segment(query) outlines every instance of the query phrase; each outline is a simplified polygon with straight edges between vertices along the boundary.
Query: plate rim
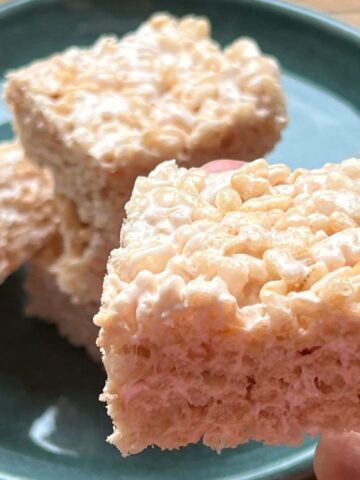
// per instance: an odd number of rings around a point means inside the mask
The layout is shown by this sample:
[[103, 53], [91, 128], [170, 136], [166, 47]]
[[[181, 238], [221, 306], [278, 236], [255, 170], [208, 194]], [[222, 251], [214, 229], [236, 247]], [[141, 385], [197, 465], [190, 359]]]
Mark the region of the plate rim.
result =
[[[304, 6], [290, 3], [285, 0], [227, 0], [232, 3], [243, 4], [251, 6], [255, 5], [268, 11], [273, 11], [287, 16], [294, 20], [300, 19], [313, 27], [322, 29], [341, 36], [351, 42], [360, 48], [360, 28], [348, 24], [344, 21], [340, 20], [320, 11], [315, 10]], [[9, 0], [8, 2], [0, 5], [0, 20], [17, 13], [18, 11], [39, 6], [59, 3], [65, 0]], [[206, 0], [210, 3], [220, 0]]]

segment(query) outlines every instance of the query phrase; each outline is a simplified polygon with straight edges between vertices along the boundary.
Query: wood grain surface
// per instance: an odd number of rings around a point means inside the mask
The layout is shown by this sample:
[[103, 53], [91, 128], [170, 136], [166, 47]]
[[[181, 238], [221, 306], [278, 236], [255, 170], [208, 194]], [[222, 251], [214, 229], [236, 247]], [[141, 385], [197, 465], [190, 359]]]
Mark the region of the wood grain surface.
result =
[[[350, 24], [354, 26], [360, 27], [360, 0], [286, 0], [290, 3], [294, 3], [318, 10], [325, 13], [335, 17]], [[0, 0], [0, 4], [11, 1], [13, 0]]]
[[360, 0], [291, 0], [289, 3], [294, 3], [318, 10], [335, 17], [350, 24], [354, 26], [360, 27]]

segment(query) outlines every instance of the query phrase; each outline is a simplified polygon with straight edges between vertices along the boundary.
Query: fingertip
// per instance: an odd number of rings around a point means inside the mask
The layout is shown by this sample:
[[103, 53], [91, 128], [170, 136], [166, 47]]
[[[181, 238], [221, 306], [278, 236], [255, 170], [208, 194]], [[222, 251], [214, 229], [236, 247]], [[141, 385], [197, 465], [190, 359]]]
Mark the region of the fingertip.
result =
[[231, 170], [235, 170], [241, 168], [246, 162], [236, 160], [226, 159], [221, 159], [213, 161], [212, 161], [205, 164], [201, 167], [204, 169], [209, 173], [219, 173], [225, 171]]
[[317, 447], [314, 460], [314, 468], [317, 480], [351, 480], [360, 479], [360, 433], [350, 432], [339, 435], [329, 435], [322, 437]]

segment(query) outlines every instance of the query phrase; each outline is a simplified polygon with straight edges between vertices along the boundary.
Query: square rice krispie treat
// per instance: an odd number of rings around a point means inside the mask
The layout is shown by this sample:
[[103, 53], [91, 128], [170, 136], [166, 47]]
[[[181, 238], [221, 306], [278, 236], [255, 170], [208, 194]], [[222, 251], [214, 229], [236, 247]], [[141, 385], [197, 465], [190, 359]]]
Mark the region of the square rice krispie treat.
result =
[[72, 345], [85, 348], [90, 357], [98, 363], [100, 360], [100, 355], [96, 343], [96, 337], [99, 329], [92, 323], [92, 319], [99, 307], [99, 303], [74, 304], [69, 296], [60, 290], [58, 286], [53, 272], [49, 269], [35, 261], [31, 263], [29, 269], [25, 285], [25, 289], [27, 296], [26, 315], [37, 317], [48, 322], [56, 325], [60, 334], [66, 338]]
[[91, 320], [99, 307], [98, 302], [75, 305], [67, 294], [59, 289], [54, 273], [63, 249], [63, 241], [58, 229], [58, 216], [54, 199], [53, 182], [50, 174], [27, 160], [19, 142], [0, 143], [0, 284], [10, 274], [28, 260], [33, 259], [26, 281], [25, 288], [28, 298], [26, 314], [39, 317], [56, 325], [60, 333], [76, 346], [84, 346], [92, 358], [99, 362], [100, 355], [95, 343], [98, 330]]
[[200, 440], [217, 451], [254, 439], [274, 445], [282, 443], [294, 446], [303, 440], [303, 434], [360, 429], [360, 160], [352, 159], [314, 171], [300, 169], [291, 173], [286, 165], [268, 165], [265, 160], [258, 160], [236, 171], [209, 174], [203, 169], [180, 169], [174, 161], [162, 163], [146, 178], [138, 178], [127, 209], [127, 218], [122, 229], [120, 248], [112, 252], [104, 285], [101, 309], [94, 321], [101, 328], [98, 340], [108, 377], [103, 396], [114, 424], [114, 432], [109, 439], [124, 455], [139, 452], [151, 444], [169, 450]]
[[37, 251], [55, 234], [58, 222], [53, 199], [53, 183], [50, 174], [27, 160], [21, 147], [18, 142], [7, 142], [0, 144], [0, 284], [4, 281], [7, 276], [18, 268]]
[[[136, 177], [147, 173], [159, 163], [170, 158], [176, 158], [181, 165], [199, 165], [212, 159], [224, 157], [246, 160], [252, 160], [270, 150], [279, 139], [286, 122], [285, 102], [280, 82], [278, 65], [274, 59], [261, 53], [255, 42], [249, 39], [239, 39], [223, 50], [210, 36], [210, 28], [206, 19], [188, 16], [178, 20], [166, 14], [157, 14], [132, 33], [119, 40], [114, 37], [101, 38], [93, 47], [87, 49], [73, 48], [9, 74], [6, 97], [14, 112], [16, 127], [28, 156], [40, 165], [49, 167], [54, 175], [56, 193], [74, 203], [73, 208], [80, 222], [113, 247], [117, 245], [124, 204], [128, 200]], [[74, 296], [83, 301], [90, 299], [75, 291]], [[78, 284], [87, 283], [86, 276], [78, 278]], [[107, 260], [104, 255], [102, 269]]]
[[58, 285], [61, 290], [68, 293], [76, 303], [100, 302], [101, 294], [103, 280], [106, 270], [106, 264], [110, 251], [114, 246], [113, 242], [110, 242], [100, 230], [91, 228], [87, 225], [80, 221], [74, 202], [60, 195], [55, 195], [55, 203], [60, 220], [59, 230], [62, 238], [63, 246], [61, 255], [57, 258], [52, 267]]

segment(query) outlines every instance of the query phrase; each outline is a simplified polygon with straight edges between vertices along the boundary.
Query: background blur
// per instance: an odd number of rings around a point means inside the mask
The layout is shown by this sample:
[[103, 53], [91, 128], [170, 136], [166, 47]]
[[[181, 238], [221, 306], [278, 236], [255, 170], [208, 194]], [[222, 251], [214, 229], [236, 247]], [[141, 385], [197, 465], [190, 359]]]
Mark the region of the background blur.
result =
[[[321, 11], [337, 18], [341, 20], [349, 23], [355, 26], [360, 27], [360, 0], [287, 0], [288, 3], [293, 3], [301, 5], [315, 9]], [[0, 4], [7, 2], [13, 0], [0, 0]]]

